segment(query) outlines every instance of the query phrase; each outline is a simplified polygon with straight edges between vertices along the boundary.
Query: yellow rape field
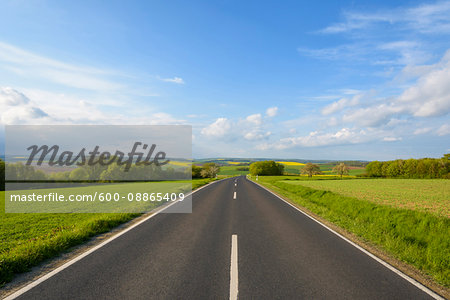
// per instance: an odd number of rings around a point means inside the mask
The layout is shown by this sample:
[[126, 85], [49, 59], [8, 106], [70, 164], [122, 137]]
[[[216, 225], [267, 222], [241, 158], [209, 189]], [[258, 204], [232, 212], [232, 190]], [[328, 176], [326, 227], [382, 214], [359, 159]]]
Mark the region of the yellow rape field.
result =
[[192, 165], [192, 163], [190, 162], [184, 162], [174, 161], [170, 161], [170, 164], [173, 165], [186, 167]]
[[297, 162], [281, 161], [279, 161], [277, 162], [288, 166], [304, 166], [305, 164]]

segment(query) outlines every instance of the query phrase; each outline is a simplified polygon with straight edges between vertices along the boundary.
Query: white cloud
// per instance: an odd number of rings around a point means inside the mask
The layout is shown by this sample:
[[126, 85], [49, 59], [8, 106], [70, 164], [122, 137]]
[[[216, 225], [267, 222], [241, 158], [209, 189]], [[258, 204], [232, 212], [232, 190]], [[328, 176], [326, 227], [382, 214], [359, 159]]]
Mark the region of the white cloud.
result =
[[408, 122], [407, 120], [403, 119], [391, 118], [387, 124], [385, 125], [388, 127], [396, 127], [400, 125], [407, 124]]
[[247, 140], [259, 140], [264, 139], [270, 136], [271, 134], [271, 132], [270, 131], [264, 132], [260, 132], [256, 130], [252, 131], [250, 131], [244, 134], [244, 138]]
[[179, 124], [183, 124], [185, 120], [182, 120], [178, 119], [167, 113], [162, 112], [158, 112], [150, 115], [150, 117], [144, 122], [149, 125], [166, 125], [175, 124], [173, 125]]
[[402, 29], [411, 29], [423, 33], [446, 33], [450, 32], [450, 2], [446, 1], [439, 1], [432, 4], [426, 4], [408, 8], [401, 7], [392, 10], [367, 13], [353, 12], [348, 11], [344, 13], [344, 17], [345, 21], [331, 25], [321, 30], [320, 33], [332, 34], [350, 32], [366, 29], [378, 23], [383, 23], [389, 26], [396, 26]]
[[439, 1], [432, 4], [425, 4], [415, 7], [408, 9], [406, 13], [404, 18], [410, 27], [416, 28], [418, 30], [423, 33], [446, 33], [450, 32], [450, 2], [446, 1]]
[[392, 51], [398, 53], [398, 57], [389, 63], [404, 65], [410, 65], [414, 64], [423, 63], [429, 60], [433, 56], [428, 54], [422, 50], [423, 46], [420, 42], [414, 41], [401, 40], [392, 42], [384, 43], [377, 47], [381, 50]]
[[46, 123], [45, 120], [48, 116], [46, 113], [39, 108], [35, 107], [25, 106], [18, 106], [10, 109], [3, 114], [2, 113], [1, 122], [4, 124], [31, 124], [29, 123], [36, 124], [41, 124]]
[[272, 135], [272, 132], [267, 129], [267, 124], [263, 121], [268, 120], [259, 113], [247, 115], [246, 118], [233, 121], [223, 117], [217, 119], [212, 123], [202, 129], [201, 134], [208, 137], [220, 138], [225, 136], [234, 140], [249, 141], [253, 141], [267, 139]]
[[182, 78], [178, 77], [173, 77], [175, 78], [162, 78], [161, 80], [165, 82], [169, 82], [179, 84], [185, 84], [185, 82]]
[[[407, 122], [403, 118], [411, 118], [424, 117], [428, 118], [444, 116], [450, 113], [450, 51], [449, 49], [439, 63], [422, 68], [419, 76], [415, 82], [401, 92], [398, 96], [394, 96], [387, 98], [374, 98], [375, 94], [372, 92], [356, 94], [352, 99], [343, 98], [324, 107], [322, 110], [322, 115], [330, 115], [339, 113], [343, 122], [365, 127], [394, 126]], [[361, 101], [364, 94], [364, 102]]]
[[278, 111], [278, 107], [271, 107], [266, 110], [266, 115], [269, 117], [273, 117], [277, 115]]
[[414, 116], [425, 117], [447, 115], [450, 111], [450, 50], [448, 50], [443, 59], [430, 70], [418, 79], [417, 83], [407, 89], [398, 97], [398, 105], [405, 105], [411, 112]]
[[449, 135], [450, 133], [450, 126], [449, 124], [445, 124], [443, 125], [438, 129], [436, 133], [440, 136], [442, 136]]
[[303, 55], [320, 59], [329, 60], [361, 60], [363, 56], [367, 54], [368, 52], [373, 51], [373, 47], [362, 43], [355, 43], [353, 44], [347, 44], [329, 48], [313, 49], [302, 47], [297, 48], [298, 52]]
[[312, 147], [333, 145], [350, 144], [358, 143], [362, 141], [366, 134], [363, 130], [356, 130], [347, 128], [343, 128], [335, 132], [324, 133], [322, 132], [314, 131], [305, 136], [282, 138], [278, 142], [270, 144], [269, 143], [265, 143], [258, 145], [258, 149], [262, 150], [273, 149], [281, 150], [289, 148], [298, 147]]
[[400, 141], [403, 139], [400, 137], [385, 137], [384, 136], [383, 141], [389, 142]]
[[217, 118], [216, 121], [201, 130], [201, 133], [206, 136], [213, 137], [221, 137], [227, 134], [231, 128], [232, 127], [232, 123], [226, 118]]
[[327, 115], [337, 112], [341, 110], [346, 107], [355, 106], [359, 104], [362, 97], [362, 94], [358, 94], [356, 95], [350, 99], [346, 98], [343, 98], [330, 104], [322, 109], [322, 114]]
[[361, 94], [362, 92], [361, 90], [353, 89], [342, 89], [339, 91], [343, 94], [348, 95], [354, 95]]
[[23, 105], [29, 103], [29, 100], [24, 94], [17, 91], [10, 87], [0, 87], [0, 104], [2, 108], [6, 106], [10, 106]]
[[432, 128], [428, 127], [424, 128], [421, 128], [417, 129], [414, 131], [414, 135], [418, 135], [425, 134], [431, 132]]
[[94, 103], [78, 97], [38, 90], [27, 90], [23, 93], [9, 87], [0, 87], [0, 124], [116, 124], [121, 125], [125, 124], [138, 125], [154, 125], [185, 124], [185, 121], [176, 118], [169, 114], [162, 112], [144, 111], [140, 108], [141, 114], [136, 114], [132, 117], [118, 113], [104, 112], [102, 108], [103, 105], [123, 107], [118, 102], [109, 100], [105, 101], [100, 99]]
[[2, 124], [20, 124], [29, 123], [40, 124], [41, 122], [45, 122], [48, 118], [48, 114], [38, 107], [31, 102], [24, 94], [19, 92], [16, 90], [9, 87], [0, 87], [0, 119]]
[[[335, 46], [330, 48], [312, 49], [301, 47], [297, 49], [301, 54], [321, 59], [346, 61], [350, 62], [361, 61], [384, 69], [372, 74], [379, 76], [389, 76], [396, 70], [388, 70], [389, 66], [393, 68], [413, 64], [423, 64], [434, 58], [434, 48], [441, 47], [440, 40], [446, 40], [449, 36], [444, 36], [439, 39], [433, 38], [431, 34], [450, 35], [450, 1], [439, 1], [434, 3], [409, 7], [399, 7], [387, 10], [365, 12], [357, 11], [344, 11], [343, 16], [343, 21], [329, 26], [318, 32], [324, 34], [345, 34], [352, 42]], [[389, 35], [384, 34], [389, 31]]]
[[269, 113], [271, 113], [273, 117], [275, 113], [276, 115], [277, 108], [275, 107], [267, 110], [266, 112], [267, 118], [264, 118], [260, 113], [247, 116], [244, 120], [237, 122], [238, 128], [241, 128], [241, 134], [245, 140], [260, 140], [269, 138], [272, 133], [265, 128], [268, 126], [264, 121], [267, 121], [268, 118], [270, 118]]
[[246, 117], [246, 121], [252, 125], [256, 126], [260, 126], [262, 123], [262, 115], [260, 114], [253, 114]]
[[335, 117], [330, 117], [329, 119], [328, 117], [327, 123], [326, 121], [327, 126], [332, 127], [337, 126], [339, 123], [338, 119]]
[[0, 61], [3, 62], [1, 67], [25, 77], [31, 77], [38, 80], [45, 79], [55, 83], [70, 87], [99, 91], [113, 91], [124, 87], [123, 85], [109, 78], [119, 75], [115, 72], [102, 70], [90, 67], [73, 65], [52, 59], [47, 58], [5, 43], [0, 42]]
[[[303, 47], [296, 48], [300, 54], [318, 59], [336, 61], [342, 61], [366, 63], [370, 65], [386, 67], [390, 65], [395, 67], [407, 65], [424, 63], [433, 57], [424, 50], [425, 46], [417, 42], [400, 41], [384, 43], [380, 41], [359, 39], [352, 43], [340, 45], [334, 47], [314, 49]], [[385, 76], [386, 71], [379, 74]]]
[[374, 127], [382, 125], [387, 124], [393, 115], [402, 111], [402, 108], [398, 107], [395, 105], [381, 103], [383, 104], [374, 105], [369, 107], [363, 108], [359, 108], [348, 112], [341, 118], [345, 122], [354, 123], [363, 126]]

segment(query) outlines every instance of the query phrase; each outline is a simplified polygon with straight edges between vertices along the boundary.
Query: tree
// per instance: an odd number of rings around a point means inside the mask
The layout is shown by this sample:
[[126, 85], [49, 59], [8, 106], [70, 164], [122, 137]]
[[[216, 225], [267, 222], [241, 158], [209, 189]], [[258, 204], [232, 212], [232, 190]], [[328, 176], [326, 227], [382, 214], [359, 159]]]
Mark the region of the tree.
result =
[[404, 164], [404, 168], [405, 176], [408, 178], [416, 178], [418, 177], [416, 171], [417, 166], [418, 162], [416, 159], [407, 159]]
[[37, 170], [32, 166], [24, 165], [20, 162], [16, 162], [18, 163], [9, 163], [5, 165], [6, 170], [5, 171], [5, 172], [8, 176], [8, 180], [28, 181], [39, 180], [46, 180], [47, 178], [46, 174], [42, 171], [41, 170]]
[[448, 154], [444, 154], [440, 161], [441, 168], [440, 169], [440, 177], [445, 178], [450, 178], [450, 153]]
[[342, 178], [344, 174], [347, 175], [348, 175], [349, 171], [349, 167], [343, 163], [341, 163], [337, 165], [332, 169], [332, 171], [337, 173]]
[[69, 179], [73, 181], [85, 181], [89, 179], [89, 175], [87, 171], [83, 168], [79, 168], [81, 167], [75, 169], [70, 172]]
[[220, 170], [220, 167], [214, 163], [206, 163], [202, 165], [201, 176], [205, 178], [212, 178], [216, 177]]
[[397, 176], [401, 175], [401, 169], [399, 164], [397, 160], [393, 161], [385, 162], [386, 166], [387, 164], [386, 171], [386, 177], [399, 177]]
[[6, 190], [5, 189], [5, 165], [4, 161], [0, 159], [0, 191]]
[[368, 176], [373, 177], [381, 177], [382, 175], [382, 163], [378, 161], [371, 161], [366, 167], [366, 169]]
[[444, 154], [444, 156], [438, 159], [434, 158], [410, 159], [404, 160], [400, 159], [391, 161], [380, 162], [376, 161], [370, 162], [366, 167], [367, 175], [371, 177], [413, 178], [450, 178], [450, 154]]
[[308, 174], [309, 177], [312, 177], [313, 175], [322, 174], [321, 170], [320, 172], [320, 168], [318, 165], [310, 163], [308, 163], [302, 168], [301, 173], [304, 174]]
[[192, 165], [192, 178], [200, 178], [202, 177], [201, 173], [202, 169], [202, 167], [194, 165]]
[[69, 177], [71, 172], [69, 171], [65, 171], [67, 172], [56, 172], [52, 173], [49, 175], [49, 179], [53, 181], [69, 181]]
[[251, 164], [249, 168], [250, 174], [254, 176], [258, 175], [267, 176], [273, 175], [271, 176], [283, 175], [284, 169], [284, 165], [281, 164], [274, 161], [259, 161]]
[[424, 159], [419, 159], [416, 168], [416, 174], [417, 174], [419, 178], [425, 178], [427, 173], [427, 167]]

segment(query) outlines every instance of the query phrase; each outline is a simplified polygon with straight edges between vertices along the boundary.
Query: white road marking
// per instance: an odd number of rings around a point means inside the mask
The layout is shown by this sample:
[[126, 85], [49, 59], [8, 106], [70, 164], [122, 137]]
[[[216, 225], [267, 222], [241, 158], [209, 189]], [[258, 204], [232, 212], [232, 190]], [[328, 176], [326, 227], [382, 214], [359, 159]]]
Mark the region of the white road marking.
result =
[[279, 196], [267, 188], [258, 183], [251, 181], [255, 184], [266, 190], [284, 202], [325, 228], [344, 240], [364, 253], [381, 264], [401, 277], [410, 283], [429, 295], [435, 299], [444, 300], [445, 299], [430, 289], [423, 285], [419, 282], [412, 278], [402, 272], [376, 256], [360, 246], [345, 237], [327, 226], [319, 221], [289, 202]]
[[233, 199], [236, 199], [236, 192], [234, 192]]
[[[97, 250], [124, 234], [152, 218], [171, 206], [177, 203], [179, 201], [175, 201], [164, 207], [156, 211], [152, 214], [144, 219], [129, 227], [98, 245], [85, 252], [43, 276], [32, 282], [5, 298], [2, 300], [10, 300], [14, 299], [18, 297], [60, 272], [92, 253]], [[225, 179], [212, 182], [193, 191], [186, 196], [186, 197], [191, 195], [200, 190]]]
[[235, 183], [235, 188], [237, 185], [237, 183]]
[[230, 277], [230, 295], [229, 299], [232, 300], [237, 300], [238, 298], [238, 246], [237, 235], [232, 235], [231, 252], [231, 256]]

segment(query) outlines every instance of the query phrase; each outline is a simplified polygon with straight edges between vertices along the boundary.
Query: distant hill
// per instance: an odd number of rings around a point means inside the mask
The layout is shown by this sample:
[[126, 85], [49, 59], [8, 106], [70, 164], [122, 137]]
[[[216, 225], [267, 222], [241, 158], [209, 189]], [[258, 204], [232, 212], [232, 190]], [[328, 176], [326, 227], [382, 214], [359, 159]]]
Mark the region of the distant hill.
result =
[[220, 165], [226, 165], [231, 163], [229, 162], [242, 163], [251, 163], [257, 161], [270, 160], [279, 161], [283, 161], [296, 162], [304, 164], [309, 162], [317, 164], [334, 164], [338, 163], [343, 162], [349, 166], [360, 167], [365, 167], [370, 161], [352, 160], [319, 160], [297, 159], [293, 159], [271, 158], [233, 158], [221, 157], [219, 158], [210, 158], [194, 159], [193, 162], [195, 164], [212, 163], [210, 162], [216, 163]]

